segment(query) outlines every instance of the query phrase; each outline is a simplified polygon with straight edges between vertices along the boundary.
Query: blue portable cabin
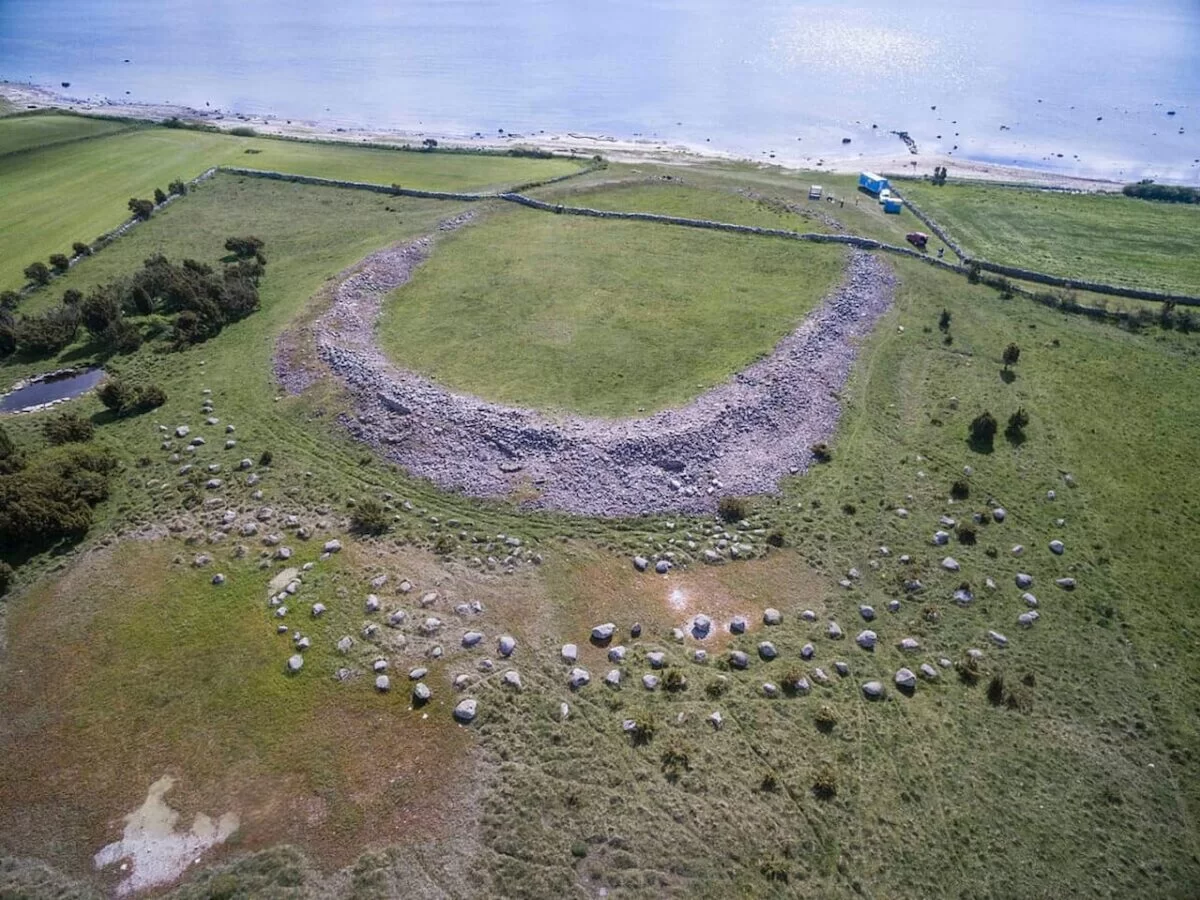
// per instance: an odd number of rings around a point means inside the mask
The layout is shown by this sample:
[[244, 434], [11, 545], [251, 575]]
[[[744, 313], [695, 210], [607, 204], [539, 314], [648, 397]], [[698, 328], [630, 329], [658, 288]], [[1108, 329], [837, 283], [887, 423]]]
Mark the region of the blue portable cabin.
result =
[[859, 180], [859, 187], [873, 194], [877, 195], [883, 190], [889, 188], [889, 183], [887, 179], [874, 173], [868, 172], [861, 172]]
[[897, 197], [893, 195], [886, 198], [882, 201], [883, 209], [885, 213], [897, 214], [901, 213], [903, 206], [902, 201]]

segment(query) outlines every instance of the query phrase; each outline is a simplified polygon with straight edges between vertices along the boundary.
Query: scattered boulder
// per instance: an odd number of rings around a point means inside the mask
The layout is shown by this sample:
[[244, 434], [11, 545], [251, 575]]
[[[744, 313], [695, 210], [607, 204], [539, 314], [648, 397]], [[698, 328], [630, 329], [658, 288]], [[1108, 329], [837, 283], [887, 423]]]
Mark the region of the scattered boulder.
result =
[[517, 643], [514, 637], [507, 635], [502, 635], [498, 640], [498, 652], [505, 658], [510, 657], [515, 650]]
[[764, 610], [763, 617], [764, 624], [770, 626], [775, 626], [781, 624], [782, 620], [782, 614], [776, 608], [768, 608]]
[[801, 649], [800, 654], [802, 659], [807, 660], [811, 660], [815, 654], [815, 649], [812, 643], [806, 643]]
[[1007, 514], [1005, 509], [1001, 507], [998, 507], [992, 510], [992, 516], [995, 522], [1000, 523], [1004, 522]]
[[414, 706], [422, 705], [428, 702], [433, 694], [430, 689], [424, 682], [419, 682], [414, 685], [412, 692], [412, 697]]
[[656, 689], [659, 683], [659, 678], [652, 674], [648, 673], [643, 675], [642, 680], [643, 685], [646, 690], [652, 691]]
[[482, 642], [485, 636], [481, 633], [477, 631], [468, 631], [463, 636], [461, 641], [464, 648], [471, 648], [476, 646]]
[[647, 654], [647, 660], [650, 666], [655, 669], [662, 669], [665, 665], [665, 654], [660, 651], [653, 651], [648, 653]]
[[325, 542], [323, 549], [325, 553], [329, 553], [331, 554], [340, 552], [342, 549], [342, 543], [338, 539], [333, 539]]
[[656, 573], [661, 574], [667, 574], [671, 567], [671, 563], [667, 560], [663, 559], [656, 562], [655, 569]]
[[347, 654], [353, 646], [353, 639], [347, 635], [339, 639], [336, 645], [338, 652], [342, 654]]
[[749, 664], [749, 657], [745, 652], [738, 650], [730, 652], [729, 659], [729, 664], [734, 668], [743, 670], [748, 668]]
[[955, 603], [961, 606], [966, 606], [971, 604], [975, 598], [973, 594], [969, 588], [959, 587], [953, 593], [952, 598]]
[[830, 679], [823, 669], [820, 667], [815, 667], [812, 671], [813, 680], [824, 685], [829, 684]]
[[431, 636], [437, 633], [442, 626], [441, 620], [435, 617], [427, 617], [419, 627], [420, 633], [425, 636]]
[[827, 630], [827, 634], [830, 639], [839, 640], [843, 638], [844, 634], [837, 622], [831, 621], [828, 625]]
[[226, 576], [222, 573], [218, 572], [213, 575], [211, 579], [211, 583], [216, 586], [219, 586], [224, 584], [226, 580]]
[[520, 674], [515, 670], [507, 670], [502, 677], [502, 682], [507, 686], [520, 690], [522, 686]]
[[572, 689], [579, 689], [590, 683], [590, 674], [587, 670], [576, 667], [569, 672], [568, 683]]
[[1033, 576], [1027, 573], [1017, 573], [1015, 580], [1016, 586], [1020, 589], [1024, 590], [1030, 588], [1034, 582]]
[[605, 675], [604, 680], [605, 684], [611, 687], [617, 687], [620, 685], [621, 677], [621, 672], [617, 669], [612, 669]]
[[385, 674], [380, 674], [375, 680], [375, 686], [376, 690], [382, 693], [388, 692], [390, 689], [390, 678]]
[[912, 637], [906, 637], [899, 642], [899, 647], [902, 651], [909, 652], [914, 652], [919, 650], [921, 645], [917, 639]]
[[368, 613], [373, 613], [378, 611], [380, 607], [380, 600], [378, 596], [374, 594], [369, 594], [366, 599], [365, 604], [365, 611]]
[[848, 676], [849, 672], [849, 668], [847, 663], [843, 661], [835, 661], [834, 666], [835, 670], [839, 676], [844, 677]]
[[1065, 544], [1060, 540], [1052, 540], [1049, 544], [1049, 550], [1056, 555], [1062, 555], [1065, 551]]
[[1029, 608], [1036, 608], [1038, 605], [1038, 601], [1035, 595], [1028, 592], [1023, 593], [1021, 598]]
[[292, 673], [298, 672], [303, 668], [304, 662], [303, 657], [299, 654], [294, 654], [287, 660], [287, 670]]
[[1005, 647], [1008, 643], [1007, 637], [995, 631], [989, 630], [987, 634], [988, 638], [999, 647]]
[[876, 633], [871, 630], [864, 630], [856, 636], [856, 643], [863, 649], [869, 651], [873, 651], [878, 639]]
[[748, 622], [745, 616], [737, 615], [731, 619], [729, 627], [730, 632], [734, 634], [743, 634], [747, 630]]
[[946, 531], [937, 530], [933, 536], [932, 541], [933, 545], [938, 546], [944, 546], [949, 542], [950, 536]]
[[861, 688], [863, 695], [869, 700], [877, 700], [883, 697], [884, 691], [882, 683], [873, 679], [863, 684]]
[[609, 660], [614, 663], [620, 663], [624, 661], [627, 652], [625, 647], [622, 644], [609, 648], [607, 656]]
[[424, 678], [428, 673], [428, 668], [421, 666], [422, 667], [417, 667], [409, 671], [408, 676], [412, 681], [418, 681]]
[[715, 730], [720, 730], [724, 720], [722, 715], [719, 711], [715, 711], [707, 717], [708, 722], [712, 725]]
[[938, 671], [928, 663], [922, 663], [919, 670], [921, 675], [928, 680], [936, 680], [940, 677]]
[[757, 647], [759, 655], [763, 660], [768, 661], [775, 659], [779, 654], [774, 644], [768, 641], [762, 641]]
[[326, 612], [326, 606], [322, 603], [319, 602], [314, 604], [311, 610], [311, 613], [314, 618], [319, 618], [322, 614]]
[[569, 663], [573, 663], [577, 660], [578, 654], [578, 649], [576, 644], [572, 643], [567, 643], [562, 646], [560, 653], [563, 661]]
[[471, 698], [467, 698], [459, 702], [453, 710], [453, 717], [458, 721], [465, 724], [471, 722], [476, 718], [477, 712], [477, 701]]
[[1023, 555], [1025, 549], [1022, 545], [1018, 544], [1011, 547], [1011, 555], [1015, 557], [1019, 557]]
[[650, 562], [645, 558], [641, 556], [635, 556], [632, 561], [635, 569], [640, 572], [644, 572], [647, 568]]
[[706, 615], [700, 614], [693, 619], [691, 631], [694, 637], [698, 639], [702, 639], [707, 637], [711, 631], [712, 623], [711, 618]]
[[916, 686], [916, 676], [909, 668], [901, 668], [895, 673], [894, 678], [895, 683], [902, 692], [912, 692]]
[[942, 568], [948, 571], [955, 572], [960, 571], [960, 565], [957, 560], [952, 557], [947, 557], [942, 560], [941, 564]]
[[779, 692], [777, 686], [773, 683], [767, 682], [762, 685], [762, 690], [765, 697], [772, 698], [777, 697]]
[[606, 623], [592, 627], [591, 634], [592, 640], [602, 644], [612, 639], [616, 629], [615, 623]]
[[859, 609], [860, 614], [864, 621], [871, 621], [875, 619], [876, 615], [874, 608], [869, 605], [861, 605]]
[[389, 613], [386, 623], [390, 628], [397, 629], [402, 627], [407, 618], [406, 611], [398, 609]]
[[804, 610], [801, 614], [801, 620], [808, 622], [815, 622], [817, 618], [816, 613], [811, 610]]
[[1017, 618], [1018, 624], [1024, 628], [1028, 628], [1032, 627], [1039, 617], [1039, 613], [1035, 610], [1031, 610], [1020, 614]]
[[1063, 577], [1055, 580], [1056, 585], [1067, 591], [1073, 591], [1077, 586], [1075, 578], [1069, 577]]

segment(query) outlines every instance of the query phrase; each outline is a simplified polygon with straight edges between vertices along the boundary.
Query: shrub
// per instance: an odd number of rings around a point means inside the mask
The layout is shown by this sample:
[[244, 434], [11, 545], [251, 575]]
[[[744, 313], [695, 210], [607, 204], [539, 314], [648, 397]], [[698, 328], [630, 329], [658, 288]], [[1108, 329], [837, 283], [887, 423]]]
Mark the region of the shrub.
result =
[[969, 430], [971, 443], [977, 448], [991, 450], [997, 427], [996, 419], [989, 412], [985, 411], [978, 416], [970, 423]]
[[163, 189], [155, 187], [153, 196], [155, 205], [160, 205], [166, 202], [168, 198], [166, 193], [161, 190]]
[[836, 773], [832, 766], [826, 763], [822, 765], [815, 776], [812, 791], [816, 799], [827, 801], [832, 799], [836, 796], [838, 788]]
[[83, 257], [92, 255], [92, 250], [90, 246], [83, 242], [77, 241], [73, 243], [72, 248], [73, 254], [78, 257]]
[[720, 519], [727, 523], [734, 523], [744, 520], [748, 514], [748, 504], [744, 498], [729, 496], [725, 496], [720, 499], [717, 512]]
[[991, 676], [987, 690], [987, 697], [990, 703], [994, 706], [999, 706], [1003, 704], [1005, 696], [1005, 681], [1003, 673], [997, 672]]
[[137, 218], [143, 221], [147, 220], [152, 216], [154, 209], [154, 204], [152, 200], [134, 198], [130, 198], [127, 205], [130, 212]]
[[724, 695], [729, 689], [729, 683], [727, 679], [723, 677], [718, 677], [706, 683], [704, 691], [707, 697], [711, 699], [717, 699]]
[[240, 259], [248, 259], [253, 257], [260, 251], [264, 244], [261, 239], [251, 236], [243, 237], [229, 237], [224, 244], [225, 249]]
[[78, 307], [83, 325], [93, 335], [100, 335], [114, 322], [121, 317], [122, 311], [120, 298], [110, 285], [94, 289]]
[[940, 331], [944, 333], [949, 331], [952, 317], [950, 312], [946, 309], [943, 309], [939, 317], [938, 326]]
[[247, 137], [255, 137], [258, 133], [253, 128], [246, 126], [237, 126], [239, 127], [232, 128], [229, 133], [234, 136]]
[[79, 312], [72, 306], [58, 306], [37, 316], [24, 316], [15, 323], [14, 330], [15, 341], [19, 349], [26, 353], [37, 356], [49, 355], [60, 351], [71, 344], [75, 339], [79, 326]]
[[42, 425], [43, 434], [49, 443], [56, 446], [69, 443], [84, 443], [92, 440], [94, 435], [94, 426], [92, 422], [74, 413], [66, 413], [62, 415], [46, 421]]
[[51, 268], [58, 274], [62, 274], [68, 271], [70, 267], [70, 259], [64, 254], [52, 254], [49, 258]]
[[4, 428], [0, 424], [0, 474], [9, 474], [24, 468], [24, 456], [18, 451]]
[[367, 497], [357, 504], [351, 519], [351, 529], [360, 534], [378, 535], [387, 531], [390, 525], [390, 518], [384, 505], [374, 498]]
[[10, 290], [6, 290], [0, 293], [0, 309], [11, 310], [16, 309], [19, 304], [22, 296], [15, 291]]
[[82, 293], [75, 289], [69, 289], [64, 292], [62, 299], [63, 304], [71, 306], [76, 306], [82, 301], [83, 297]]
[[671, 668], [665, 674], [663, 683], [664, 689], [670, 692], [675, 693], [683, 691], [687, 689], [687, 679], [679, 669]]
[[818, 710], [814, 718], [817, 729], [824, 733], [829, 733], [837, 724], [838, 720], [835, 709], [827, 704], [823, 704]]
[[6, 594], [11, 583], [14, 572], [11, 566], [0, 559], [0, 596]]
[[815, 460], [820, 463], [827, 463], [831, 461], [832, 457], [832, 452], [826, 442], [819, 442], [811, 445], [810, 450]]
[[982, 673], [978, 659], [975, 656], [967, 655], [955, 663], [955, 669], [961, 681], [969, 685], [975, 685], [978, 681]]
[[958, 479], [952, 483], [950, 491], [951, 497], [960, 500], [967, 499], [970, 494], [970, 489], [969, 482], [964, 479]]
[[125, 354], [132, 353], [139, 349], [143, 341], [141, 333], [135, 325], [123, 318], [114, 319], [100, 336], [104, 344], [118, 353]]
[[1005, 369], [1017, 364], [1021, 352], [1019, 346], [1015, 343], [1010, 343], [1003, 352], [1002, 358]]
[[660, 756], [661, 770], [669, 781], [675, 781], [685, 772], [690, 771], [690, 753], [687, 747], [680, 744], [673, 744], [664, 750]]
[[632, 719], [632, 727], [629, 731], [630, 739], [635, 746], [642, 746], [651, 743], [656, 732], [656, 724], [652, 716], [645, 712], [635, 715]]
[[786, 538], [784, 532], [780, 529], [774, 529], [767, 535], [766, 542], [769, 546], [777, 548], [782, 548], [786, 546]]
[[106, 408], [121, 417], [137, 414], [163, 405], [167, 399], [165, 392], [158, 386], [153, 384], [135, 384], [126, 382], [118, 377], [110, 377], [96, 391], [98, 397]]
[[1144, 179], [1136, 184], [1127, 185], [1122, 189], [1125, 196], [1162, 202], [1193, 204], [1200, 203], [1200, 190], [1192, 187], [1154, 184], [1151, 179]]
[[981, 269], [978, 263], [972, 262], [968, 267], [968, 272], [967, 277], [970, 284], [978, 284], [981, 277]]
[[977, 532], [974, 526], [962, 524], [957, 527], [956, 533], [959, 542], [965, 545], [970, 546], [975, 544], [977, 540]]
[[273, 454], [271, 450], [267, 449], [262, 452], [259, 459], [259, 466], [271, 466], [273, 459]]
[[1019, 443], [1025, 440], [1024, 428], [1029, 424], [1029, 419], [1028, 415], [1023, 408], [1020, 408], [1009, 417], [1005, 432], [1006, 437], [1014, 443]]
[[5, 310], [0, 307], [0, 357], [4, 357], [12, 354], [17, 349], [17, 343], [15, 329], [15, 324], [10, 314]]
[[108, 478], [117, 465], [116, 459], [106, 452], [87, 447], [73, 446], [53, 449], [41, 454], [25, 470], [0, 477], [0, 546], [27, 548], [37, 553], [64, 538], [80, 538], [91, 525], [91, 508], [108, 496]]
[[186, 183], [179, 179], [177, 179], [169, 183], [168, 188], [169, 193], [182, 196], [188, 194], [188, 187]]
[[28, 265], [23, 271], [24, 276], [30, 281], [39, 285], [44, 285], [49, 283], [51, 279], [51, 272], [45, 263], [38, 261]]

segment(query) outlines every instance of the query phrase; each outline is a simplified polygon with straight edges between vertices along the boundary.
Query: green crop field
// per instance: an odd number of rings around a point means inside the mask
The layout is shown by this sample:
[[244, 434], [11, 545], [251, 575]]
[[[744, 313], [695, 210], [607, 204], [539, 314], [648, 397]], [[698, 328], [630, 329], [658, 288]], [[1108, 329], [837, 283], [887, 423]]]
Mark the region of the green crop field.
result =
[[507, 403], [611, 416], [657, 410], [683, 401], [720, 382], [772, 349], [837, 282], [844, 251], [840, 248], [677, 229], [654, 224], [559, 218], [514, 208], [446, 239], [410, 283], [390, 296], [380, 327], [381, 344], [395, 359], [450, 386]]
[[87, 138], [91, 138], [129, 130], [135, 126], [125, 122], [61, 115], [13, 116], [0, 127], [0, 156], [12, 153], [44, 149], [56, 144], [67, 143]]
[[969, 252], [993, 262], [1009, 264], [1068, 277], [1196, 295], [1200, 290], [1200, 255], [1194, 251], [1200, 243], [1200, 207], [1137, 200], [1118, 194], [1078, 195], [1002, 187], [950, 184], [940, 187], [905, 181], [900, 187]]
[[[0, 207], [6, 214], [0, 233], [0, 285], [13, 290], [22, 284], [21, 270], [30, 263], [60, 252], [69, 253], [74, 241], [89, 242], [128, 218], [127, 200], [133, 196], [147, 198], [176, 178], [191, 179], [212, 166], [225, 165], [277, 170], [342, 180], [358, 180], [425, 189], [457, 190], [494, 188], [571, 173], [579, 167], [573, 161], [409, 152], [240, 137], [154, 127], [12, 156], [0, 156]], [[0, 148], [28, 141], [31, 121], [43, 127], [58, 120], [67, 129], [80, 127], [75, 117], [12, 117], [0, 122]]]
[[[784, 481], [778, 494], [749, 498], [747, 520], [673, 514], [601, 521], [466, 498], [413, 478], [348, 437], [338, 418], [353, 413], [343, 387], [316, 367], [305, 330], [326, 306], [337, 275], [378, 248], [430, 234], [465, 205], [219, 175], [20, 304], [19, 314], [51, 309], [64, 293], [129, 273], [155, 252], [216, 263], [229, 235], [254, 234], [266, 241], [261, 309], [201, 345], [170, 353], [160, 341], [123, 356], [81, 339], [53, 359], [0, 358], [0, 386], [35, 372], [91, 361], [166, 389], [165, 407], [114, 421], [91, 394], [49, 411], [0, 418], [20, 451], [43, 452], [42, 424], [65, 409], [86, 416], [122, 465], [85, 538], [26, 559], [0, 548], [18, 573], [0, 608], [0, 895], [31, 898], [111, 896], [122, 873], [94, 871], [92, 859], [164, 773], [179, 780], [168, 799], [187, 828], [196, 813], [239, 815], [238, 831], [159, 892], [178, 900], [240, 896], [371, 898], [394, 896], [661, 897], [1188, 897], [1200, 881], [1200, 649], [1195, 636], [1200, 563], [1188, 543], [1200, 530], [1200, 345], [1195, 334], [1070, 316], [909, 260], [884, 257], [900, 277], [894, 304], [859, 348], [828, 462]], [[665, 226], [557, 216], [491, 202], [473, 206], [478, 220], [438, 241], [411, 283], [389, 297], [379, 339], [396, 361], [495, 399], [616, 416], [681, 402], [768, 350], [839, 277], [841, 249]], [[913, 222], [855, 202], [850, 178], [711, 165], [664, 183], [667, 167], [617, 165], [538, 192], [549, 199], [811, 229], [806, 185], [821, 182], [848, 201], [816, 207], [854, 232], [893, 239]], [[135, 174], [99, 148], [129, 144], [168, 181], [178, 165], [260, 142], [154, 129], [29, 153], [47, 167], [21, 205], [60, 204], [67, 222], [95, 211], [74, 162]], [[414, 166], [460, 165], [457, 184], [498, 184], [501, 159], [383, 154]], [[276, 381], [273, 356], [280, 347], [313, 364], [314, 383], [292, 396]], [[1157, 249], [1108, 261], [1119, 282], [1162, 276]], [[270, 579], [309, 562], [285, 619], [267, 601]], [[373, 539], [348, 530], [367, 496], [385, 504], [389, 531]], [[271, 152], [331, 153], [313, 165], [350, 167], [358, 152], [263, 142], [262, 167]], [[611, 620], [628, 655], [619, 664], [587, 640], [591, 626]], [[907, 696], [892, 687], [894, 672], [926, 662], [939, 674]], [[713, 616], [718, 632], [704, 645], [671, 634], [697, 612]], [[986, 409], [1001, 423], [991, 447], [968, 444], [968, 423]], [[751, 548], [746, 558], [704, 566], [699, 553], [730, 539]], [[636, 573], [629, 558], [672, 553], [680, 564], [666, 576]], [[560, 648], [571, 641], [592, 683], [571, 691]], [[1031, 574], [1040, 618], [1026, 630], [1017, 572]], [[1034, 194], [1049, 217], [1074, 215], [1080, 198]], [[466, 695], [479, 700], [478, 719], [458, 727], [450, 711]], [[283, 674], [298, 634], [312, 639], [298, 674]], [[662, 686], [643, 689], [652, 651], [663, 653]], [[1029, 416], [1023, 441], [1002, 432], [1018, 408]], [[181, 423], [206, 440], [189, 452], [171, 433]], [[854, 634], [870, 626], [880, 638], [873, 653], [855, 647]], [[884, 683], [886, 699], [867, 702], [859, 687], [870, 678]], [[388, 661], [389, 692], [374, 689], [378, 658]], [[938, 662], [964, 664], [972, 647], [983, 651], [977, 673]], [[744, 636], [723, 628], [734, 613], [751, 620]], [[765, 695], [805, 675], [809, 690]], [[1012, 342], [1022, 353], [1007, 373], [1000, 355]], [[418, 677], [433, 693], [423, 707], [411, 694]], [[503, 633], [518, 641], [510, 659], [495, 650]], [[729, 649], [749, 654], [747, 670], [729, 666]], [[781, 610], [781, 625], [761, 624], [766, 607]], [[620, 689], [601, 683], [611, 668], [624, 674]], [[485, 635], [476, 649], [462, 645], [468, 628]], [[1076, 252], [1065, 235], [1050, 257]], [[323, 559], [328, 538], [345, 548]]]

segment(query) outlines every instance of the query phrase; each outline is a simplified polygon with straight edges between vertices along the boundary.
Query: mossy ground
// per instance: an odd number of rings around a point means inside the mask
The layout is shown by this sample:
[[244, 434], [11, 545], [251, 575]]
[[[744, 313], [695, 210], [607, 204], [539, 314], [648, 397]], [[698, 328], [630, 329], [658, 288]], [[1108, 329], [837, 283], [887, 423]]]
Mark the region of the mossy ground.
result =
[[[330, 277], [376, 248], [429, 231], [462, 207], [220, 177], [31, 300], [31, 309], [136, 265], [151, 252], [214, 258], [228, 233], [255, 232], [268, 243], [262, 310], [193, 351], [115, 358], [121, 371], [162, 381], [172, 399], [162, 412], [99, 427], [97, 437], [126, 463], [86, 547], [32, 562], [6, 612], [0, 745], [11, 764], [0, 777], [0, 853], [44, 858], [91, 885], [88, 860], [164, 768], [179, 776], [182, 811], [244, 809], [243, 830], [177, 896], [418, 896], [435, 890], [529, 896], [758, 896], [1187, 896], [1199, 878], [1196, 601], [1200, 566], [1186, 544], [1200, 529], [1193, 450], [1200, 442], [1196, 337], [1149, 328], [1136, 332], [1059, 313], [902, 260], [897, 304], [862, 347], [829, 461], [754, 503], [745, 534], [778, 529], [787, 545], [753, 561], [653, 576], [635, 574], [627, 559], [730, 528], [695, 516], [595, 522], [464, 500], [407, 478], [346, 440], [335, 422], [343, 399], [328, 382], [278, 402], [269, 359], [279, 334], [311, 313]], [[233, 478], [221, 504], [247, 513], [262, 503], [330, 522], [296, 557], [313, 558], [324, 535], [342, 533], [352, 497], [390, 494], [397, 524], [384, 539], [344, 539], [346, 553], [320, 565], [301, 593], [329, 604], [300, 679], [282, 676], [289, 638], [275, 635], [263, 585], [273, 572], [230, 558], [231, 543], [208, 547], [155, 424], [198, 423], [204, 387], [240, 443], [230, 452], [211, 439], [198, 462], [273, 453], [258, 502]], [[377, 696], [366, 679], [336, 684], [333, 640], [359, 626], [368, 579], [388, 571], [387, 603], [402, 575], [454, 599], [482, 599], [486, 650], [455, 651], [432, 671], [429, 719], [407, 711], [404, 669], [422, 645], [395, 654], [393, 694]], [[764, 207], [729, 196], [740, 185], [791, 202], [817, 178], [721, 167], [685, 173], [690, 185], [663, 188], [671, 210], [765, 216]], [[756, 617], [766, 605], [782, 609], [785, 624], [712, 640], [714, 660], [702, 667], [668, 633], [693, 612]], [[890, 689], [894, 669], [943, 656], [958, 660], [969, 646], [986, 650], [980, 684], [965, 685], [949, 670], [908, 698]], [[1026, 441], [978, 453], [966, 444], [967, 422], [986, 408], [1002, 422], [1019, 406], [1031, 416]], [[931, 546], [939, 517], [986, 510], [991, 499], [1008, 509], [1006, 522], [980, 527], [976, 545]], [[498, 534], [518, 535], [546, 561], [504, 576], [470, 564]], [[611, 619], [631, 652], [620, 692], [599, 684], [608, 662], [585, 642], [590, 625]], [[502, 631], [516, 635], [523, 691], [508, 692], [474, 665]], [[761, 684], [821, 664], [834, 681], [804, 697], [764, 698]], [[646, 693], [638, 684], [652, 648], [688, 678], [686, 691]], [[453, 674], [470, 671], [481, 714], [470, 730], [452, 724]], [[765, 636], [781, 654], [742, 673], [722, 670], [721, 648], [753, 649]], [[831, 213], [881, 237], [913, 224], [849, 204]], [[1019, 630], [1015, 571], [1033, 574], [1042, 617], [1031, 631]], [[95, 546], [106, 533], [181, 519], [181, 535]], [[870, 655], [853, 646], [860, 602], [879, 610], [880, 647]], [[571, 693], [557, 648], [578, 642], [593, 684]], [[41, 868], [4, 864], [0, 888], [54, 882]], [[628, 716], [656, 722], [654, 739], [635, 747], [620, 726]], [[23, 447], [37, 447], [39, 416], [5, 420]], [[1014, 381], [1002, 379], [1000, 353], [1011, 340], [1023, 348]], [[988, 701], [988, 682], [1001, 672], [1016, 708]], [[870, 677], [889, 685], [886, 702], [864, 702], [858, 686]], [[587, 179], [643, 180], [647, 172], [612, 167]], [[919, 599], [905, 598], [898, 583], [913, 572], [927, 584]], [[964, 466], [971, 466], [969, 499], [949, 499]], [[967, 580], [977, 601], [960, 609], [949, 596]], [[650, 204], [658, 187], [641, 183], [623, 196]], [[841, 644], [823, 638], [827, 615], [849, 634]], [[822, 800], [812, 786], [829, 773], [837, 794]], [[465, 627], [446, 609], [448, 649]], [[838, 719], [828, 734], [815, 726], [822, 705]], [[910, 634], [924, 646], [915, 658], [895, 646]], [[188, 567], [198, 551], [218, 557], [211, 569]], [[35, 368], [29, 361], [0, 368], [8, 380]], [[949, 344], [936, 326], [941, 310], [952, 311]], [[863, 573], [851, 591], [837, 585], [851, 566]], [[537, 228], [560, 217], [504, 217]], [[1010, 637], [1005, 650], [987, 643], [990, 628]], [[938, 567], [948, 553], [963, 565], [955, 576]], [[1063, 574], [1079, 580], [1071, 594], [1052, 585]], [[832, 675], [833, 659], [850, 662], [851, 678]], [[646, 624], [640, 643], [626, 638], [633, 620]], [[798, 658], [808, 640], [818, 649], [812, 665]], [[65, 358], [86, 361], [95, 349], [80, 345]], [[717, 732], [705, 720], [717, 708], [727, 720]], [[221, 589], [207, 583], [217, 567], [230, 578]], [[1062, 558], [1045, 549], [1052, 537], [1067, 543]], [[312, 861], [273, 845], [294, 841]], [[68, 408], [99, 413], [88, 397]]]

